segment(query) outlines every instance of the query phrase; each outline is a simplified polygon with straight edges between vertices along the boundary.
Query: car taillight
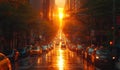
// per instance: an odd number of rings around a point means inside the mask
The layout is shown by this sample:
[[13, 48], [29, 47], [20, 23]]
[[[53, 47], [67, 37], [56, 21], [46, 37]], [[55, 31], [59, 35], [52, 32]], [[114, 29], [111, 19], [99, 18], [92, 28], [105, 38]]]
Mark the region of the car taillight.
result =
[[110, 41], [109, 44], [112, 45], [113, 45], [113, 41]]

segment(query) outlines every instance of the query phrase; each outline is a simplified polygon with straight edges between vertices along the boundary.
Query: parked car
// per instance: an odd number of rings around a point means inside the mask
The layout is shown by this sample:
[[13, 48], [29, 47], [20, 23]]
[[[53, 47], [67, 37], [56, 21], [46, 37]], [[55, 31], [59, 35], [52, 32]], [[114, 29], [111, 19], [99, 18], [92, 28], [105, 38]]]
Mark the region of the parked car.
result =
[[54, 49], [54, 44], [51, 44], [50, 46], [50, 50]]
[[76, 50], [76, 45], [72, 44], [70, 44], [68, 48], [72, 51], [75, 52]]
[[43, 45], [42, 48], [43, 53], [44, 52], [48, 52], [48, 45]]
[[120, 70], [120, 54], [119, 57], [117, 60], [116, 64], [115, 65], [118, 70]]
[[17, 61], [19, 56], [19, 52], [15, 49], [6, 49], [6, 51], [5, 49], [3, 53], [9, 58], [11, 62], [13, 62]]
[[84, 58], [88, 60], [91, 60], [91, 55], [93, 52], [95, 48], [91, 46], [89, 47], [87, 47], [84, 52]]
[[18, 48], [17, 51], [18, 49], [20, 56], [19, 54], [20, 59], [21, 57], [25, 57], [29, 55], [29, 53], [26, 48], [26, 47], [22, 48]]
[[82, 55], [83, 46], [79, 44], [76, 46], [76, 53]]
[[32, 49], [33, 45], [26, 45], [25, 48], [28, 55], [30, 54], [30, 50]]
[[47, 47], [49, 51], [52, 50], [51, 46], [52, 48], [51, 44], [47, 44], [49, 45]]
[[110, 64], [114, 63], [115, 58], [116, 60], [116, 55], [115, 57], [109, 48], [96, 48], [92, 54], [91, 57], [92, 64], [93, 63], [97, 64], [95, 65], [102, 64], [109, 64], [112, 63]]
[[3, 55], [5, 54], [0, 53], [0, 70], [12, 70], [11, 63], [8, 57], [7, 59], [7, 56]]
[[38, 46], [36, 47], [32, 47], [30, 51], [30, 55], [41, 55], [42, 53], [42, 48]]
[[66, 49], [66, 44], [64, 43], [61, 44], [61, 49]]

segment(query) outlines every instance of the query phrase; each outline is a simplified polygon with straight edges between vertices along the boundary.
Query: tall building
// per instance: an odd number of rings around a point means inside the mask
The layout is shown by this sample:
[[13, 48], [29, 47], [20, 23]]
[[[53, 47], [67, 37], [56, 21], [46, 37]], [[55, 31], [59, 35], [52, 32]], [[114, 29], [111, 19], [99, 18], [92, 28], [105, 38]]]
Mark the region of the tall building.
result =
[[70, 0], [66, 0], [65, 5], [65, 11], [71, 10], [70, 9]]
[[85, 5], [85, 3], [89, 0], [66, 0], [65, 6], [65, 10], [69, 12], [80, 12], [78, 11], [82, 10], [83, 5]]
[[30, 1], [28, 0], [0, 0], [0, 2], [12, 2], [23, 3], [28, 3]]
[[76, 12], [80, 10], [81, 4], [81, 0], [75, 0], [75, 10]]
[[68, 12], [71, 12], [75, 10], [75, 1], [77, 0], [66, 0], [65, 6], [65, 10]]
[[9, 3], [13, 6], [17, 8], [20, 4], [24, 4], [29, 3], [29, 0], [0, 0], [0, 3], [4, 3], [3, 2], [7, 3], [8, 2]]
[[43, 6], [43, 0], [30, 0], [30, 3], [34, 9], [41, 11]]
[[43, 3], [43, 18], [49, 20], [49, 16], [50, 6], [50, 0], [44, 0]]
[[30, 0], [30, 4], [34, 7], [33, 8], [40, 12], [40, 15], [42, 19], [46, 19], [49, 20], [52, 16], [52, 12], [53, 14], [55, 4], [55, 0]]
[[43, 1], [45, 0], [30, 0], [30, 3], [35, 10], [40, 12], [40, 17], [43, 18]]
[[72, 12], [78, 12], [81, 6], [81, 0], [70, 0], [70, 8]]
[[53, 16], [55, 9], [55, 0], [50, 0], [50, 6], [49, 15], [49, 19], [52, 20], [53, 20]]
[[7, 2], [7, 0], [0, 0], [0, 4], [2, 2]]

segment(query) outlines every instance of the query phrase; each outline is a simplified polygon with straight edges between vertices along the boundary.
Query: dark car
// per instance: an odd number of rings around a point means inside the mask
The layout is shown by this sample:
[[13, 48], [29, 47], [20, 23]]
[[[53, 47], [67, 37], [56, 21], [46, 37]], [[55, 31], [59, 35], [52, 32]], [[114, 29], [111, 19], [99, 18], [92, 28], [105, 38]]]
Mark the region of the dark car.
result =
[[82, 45], [78, 44], [76, 47], [76, 53], [82, 55], [83, 47]]
[[3, 55], [5, 54], [0, 53], [0, 70], [12, 70], [11, 62], [10, 61], [7, 57], [8, 56]]
[[19, 52], [15, 49], [6, 49], [6, 51], [5, 49], [3, 53], [13, 62], [17, 61], [19, 56]]
[[26, 45], [25, 48], [28, 55], [29, 55], [31, 50], [33, 46], [34, 45]]
[[93, 52], [95, 48], [90, 46], [91, 47], [87, 47], [84, 52], [84, 58], [88, 60], [91, 60], [91, 55]]
[[42, 45], [42, 52], [48, 52], [49, 50], [48, 49], [48, 45]]
[[61, 44], [61, 49], [66, 49], [66, 44]]
[[120, 70], [120, 54], [119, 57], [117, 60], [116, 64], [115, 64], [117, 69]]
[[76, 45], [72, 44], [71, 43], [68, 47], [71, 51], [75, 52], [76, 50]]
[[98, 48], [95, 50], [94, 51], [91, 56], [91, 59], [92, 63], [99, 64], [104, 64], [109, 63], [107, 64], [113, 63], [116, 58], [115, 54], [114, 56], [111, 50], [107, 48]]
[[41, 55], [42, 53], [42, 48], [38, 46], [36, 47], [32, 47], [32, 49], [30, 51], [30, 55]]
[[21, 57], [25, 57], [29, 55], [29, 52], [28, 52], [26, 47], [22, 48], [18, 48], [17, 51], [18, 49], [20, 56], [19, 54], [20, 59]]

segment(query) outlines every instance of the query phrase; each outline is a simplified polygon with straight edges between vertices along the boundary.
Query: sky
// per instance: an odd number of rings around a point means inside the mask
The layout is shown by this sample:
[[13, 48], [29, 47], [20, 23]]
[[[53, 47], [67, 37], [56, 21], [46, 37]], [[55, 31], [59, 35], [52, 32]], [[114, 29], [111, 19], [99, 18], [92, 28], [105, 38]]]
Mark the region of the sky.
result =
[[65, 0], [54, 0], [56, 1], [56, 5], [61, 8], [63, 8], [65, 3]]

